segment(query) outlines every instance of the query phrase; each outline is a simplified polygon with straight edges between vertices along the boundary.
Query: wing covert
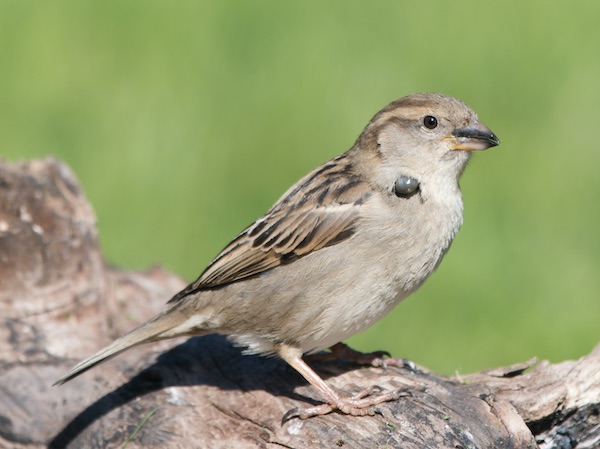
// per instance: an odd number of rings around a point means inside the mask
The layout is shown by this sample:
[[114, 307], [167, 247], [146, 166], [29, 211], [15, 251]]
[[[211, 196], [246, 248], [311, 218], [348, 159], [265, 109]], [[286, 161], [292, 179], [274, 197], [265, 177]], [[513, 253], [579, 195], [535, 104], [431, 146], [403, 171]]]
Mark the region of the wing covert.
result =
[[222, 251], [205, 270], [197, 280], [172, 298], [171, 303], [199, 290], [217, 288], [258, 275], [280, 265], [285, 264], [351, 237], [355, 231], [355, 226], [362, 205], [370, 195], [365, 183], [351, 175], [351, 167], [341, 156], [314, 170], [289, 189], [267, 213], [247, 228]]

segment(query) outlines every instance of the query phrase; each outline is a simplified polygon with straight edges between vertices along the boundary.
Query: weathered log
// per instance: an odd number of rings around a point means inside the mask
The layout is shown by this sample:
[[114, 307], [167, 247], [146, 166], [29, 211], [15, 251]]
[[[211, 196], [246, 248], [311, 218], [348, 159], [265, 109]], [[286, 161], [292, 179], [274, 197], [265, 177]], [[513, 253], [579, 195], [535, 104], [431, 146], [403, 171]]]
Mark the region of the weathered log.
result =
[[143, 272], [128, 272], [105, 266], [99, 249], [94, 214], [72, 173], [62, 163], [49, 159], [18, 164], [0, 163], [0, 448], [156, 447], [165, 448], [309, 448], [313, 447], [386, 448], [588, 448], [600, 447], [600, 345], [588, 357], [556, 364], [530, 362], [449, 379], [421, 368], [364, 368], [342, 361], [312, 363], [332, 387], [348, 393], [373, 385], [386, 389], [405, 388], [406, 397], [380, 406], [381, 415], [356, 418], [334, 413], [304, 421], [293, 419], [282, 424], [281, 419], [287, 410], [320, 402], [318, 395], [295, 371], [277, 359], [244, 356], [220, 335], [146, 345], [115, 359], [59, 388], [51, 386], [71, 365], [159, 311], [170, 296], [184, 286], [184, 281], [158, 268]]

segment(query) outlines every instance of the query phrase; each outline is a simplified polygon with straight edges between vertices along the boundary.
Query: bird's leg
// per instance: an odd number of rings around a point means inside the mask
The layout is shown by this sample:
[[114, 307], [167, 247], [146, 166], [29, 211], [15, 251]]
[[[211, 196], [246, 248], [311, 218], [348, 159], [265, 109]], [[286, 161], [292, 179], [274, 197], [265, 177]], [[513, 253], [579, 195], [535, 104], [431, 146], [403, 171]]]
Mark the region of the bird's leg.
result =
[[283, 418], [284, 422], [293, 417], [298, 417], [302, 419], [306, 419], [315, 416], [327, 414], [336, 410], [348, 415], [357, 416], [373, 415], [378, 412], [373, 406], [385, 402], [395, 400], [406, 394], [404, 390], [387, 391], [383, 392], [377, 387], [370, 387], [360, 392], [349, 398], [342, 398], [330, 387], [325, 383], [321, 377], [304, 362], [301, 349], [282, 344], [278, 349], [278, 354], [291, 366], [295, 369], [312, 385], [316, 388], [326, 401], [326, 403], [321, 405], [302, 409], [293, 409], [287, 412]]
[[387, 351], [377, 351], [369, 353], [363, 353], [353, 349], [344, 343], [340, 342], [329, 348], [330, 352], [310, 355], [311, 360], [320, 361], [330, 361], [342, 359], [350, 361], [357, 364], [385, 368], [388, 366], [392, 366], [410, 369], [415, 372], [416, 368], [412, 361], [405, 359], [391, 358]]

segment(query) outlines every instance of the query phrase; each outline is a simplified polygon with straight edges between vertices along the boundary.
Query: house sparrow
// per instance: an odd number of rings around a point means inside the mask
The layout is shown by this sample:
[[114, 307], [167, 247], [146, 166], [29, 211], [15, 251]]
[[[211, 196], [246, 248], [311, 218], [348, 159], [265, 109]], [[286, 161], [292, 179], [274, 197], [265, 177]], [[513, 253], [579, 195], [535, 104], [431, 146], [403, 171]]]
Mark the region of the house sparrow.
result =
[[457, 99], [434, 93], [421, 93], [404, 97], [391, 103], [376, 114], [349, 150], [312, 171], [291, 187], [268, 212], [239, 234], [213, 261], [195, 281], [171, 299], [166, 310], [76, 366], [55, 384], [62, 384], [100, 363], [136, 345], [181, 336], [196, 336], [216, 333], [223, 334], [250, 354], [275, 354], [287, 362], [318, 390], [325, 400], [324, 404], [291, 412], [295, 416], [306, 418], [335, 411], [352, 415], [373, 415], [375, 404], [399, 398], [400, 392], [367, 390], [352, 397], [340, 397], [303, 359], [303, 355], [330, 348], [339, 349], [339, 342], [369, 327], [422, 285], [440, 263], [462, 223], [463, 203], [458, 181], [474, 150], [484, 150], [499, 144], [499, 139], [479, 121], [474, 111]]

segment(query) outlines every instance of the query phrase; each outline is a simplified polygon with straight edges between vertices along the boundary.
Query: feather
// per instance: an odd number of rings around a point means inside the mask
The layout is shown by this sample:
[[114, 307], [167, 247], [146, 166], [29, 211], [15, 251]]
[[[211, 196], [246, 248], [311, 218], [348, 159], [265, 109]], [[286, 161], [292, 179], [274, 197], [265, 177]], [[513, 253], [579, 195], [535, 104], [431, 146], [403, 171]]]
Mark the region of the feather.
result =
[[325, 247], [344, 241], [353, 235], [361, 206], [369, 196], [367, 183], [354, 173], [346, 155], [342, 155], [310, 173], [289, 189], [269, 211], [247, 228], [220, 253], [194, 283], [173, 297], [170, 302], [175, 302], [197, 291], [217, 288], [261, 274], [280, 265], [291, 263], [301, 257], [305, 257]]

